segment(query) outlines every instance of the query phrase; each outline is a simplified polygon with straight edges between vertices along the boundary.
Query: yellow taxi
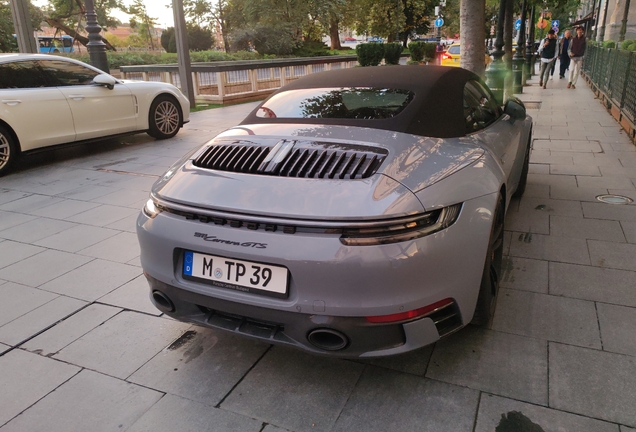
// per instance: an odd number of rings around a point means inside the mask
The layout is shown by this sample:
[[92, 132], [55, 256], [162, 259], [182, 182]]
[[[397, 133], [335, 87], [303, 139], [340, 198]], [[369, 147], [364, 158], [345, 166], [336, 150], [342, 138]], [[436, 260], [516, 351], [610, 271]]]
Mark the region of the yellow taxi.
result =
[[[459, 42], [454, 44], [450, 45], [448, 49], [442, 54], [441, 59], [441, 66], [453, 66], [460, 67], [460, 46]], [[485, 64], [486, 68], [492, 61], [492, 58], [486, 54], [485, 57]]]

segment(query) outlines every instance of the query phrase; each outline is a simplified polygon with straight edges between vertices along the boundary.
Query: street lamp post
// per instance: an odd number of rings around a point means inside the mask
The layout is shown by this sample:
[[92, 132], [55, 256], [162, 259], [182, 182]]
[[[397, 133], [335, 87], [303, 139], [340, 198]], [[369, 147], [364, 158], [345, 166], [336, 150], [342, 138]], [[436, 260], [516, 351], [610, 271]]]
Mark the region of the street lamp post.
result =
[[86, 16], [86, 29], [89, 41], [87, 47], [90, 58], [90, 64], [106, 73], [109, 73], [108, 59], [106, 53], [107, 48], [103, 41], [100, 34], [102, 29], [97, 22], [97, 14], [95, 13], [94, 2], [93, 0], [85, 0]]
[[534, 6], [532, 6], [529, 19], [529, 26], [528, 37], [526, 41], [526, 49], [525, 53], [527, 74], [529, 76], [535, 76], [534, 59], [534, 21], [535, 17], [534, 10]]
[[526, 0], [524, 0], [522, 4], [520, 23], [519, 35], [517, 47], [513, 60], [513, 93], [523, 93], [524, 77], [524, 65], [525, 61], [524, 57], [525, 41], [525, 32], [526, 10]]
[[499, 105], [503, 105], [504, 87], [504, 82], [507, 69], [505, 64], [502, 59], [505, 53], [503, 50], [504, 43], [503, 36], [506, 5], [506, 0], [500, 0], [497, 25], [495, 46], [496, 50], [492, 53], [494, 58], [493, 62], [486, 72], [487, 82], [488, 85], [492, 91]]

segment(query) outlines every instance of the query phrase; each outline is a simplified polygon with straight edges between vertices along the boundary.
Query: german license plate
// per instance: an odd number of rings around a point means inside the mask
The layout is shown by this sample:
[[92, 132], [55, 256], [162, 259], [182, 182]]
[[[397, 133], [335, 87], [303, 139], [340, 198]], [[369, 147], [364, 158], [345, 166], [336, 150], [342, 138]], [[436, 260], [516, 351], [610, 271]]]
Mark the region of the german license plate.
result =
[[279, 297], [287, 297], [288, 277], [288, 270], [284, 267], [233, 259], [188, 251], [184, 251], [183, 277], [204, 280], [216, 286], [240, 291]]

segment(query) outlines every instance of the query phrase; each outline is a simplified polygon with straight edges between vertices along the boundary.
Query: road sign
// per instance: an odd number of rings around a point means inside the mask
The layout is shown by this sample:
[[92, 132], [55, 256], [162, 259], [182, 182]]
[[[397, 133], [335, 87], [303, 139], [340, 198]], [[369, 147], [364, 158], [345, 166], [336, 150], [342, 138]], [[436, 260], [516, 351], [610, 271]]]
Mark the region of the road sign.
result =
[[537, 22], [537, 27], [540, 29], [545, 29], [547, 27], [548, 23], [547, 21], [542, 18]]
[[552, 20], [552, 25], [553, 29], [555, 27], [557, 27], [558, 29], [560, 22], [559, 20]]
[[553, 28], [552, 26], [552, 30], [556, 33], [554, 34], [558, 34], [559, 30], [559, 27], [554, 26]]
[[515, 30], [520, 30], [521, 26], [521, 21], [519, 18], [515, 23]]
[[444, 23], [444, 20], [440, 17], [435, 20], [435, 27], [442, 27]]

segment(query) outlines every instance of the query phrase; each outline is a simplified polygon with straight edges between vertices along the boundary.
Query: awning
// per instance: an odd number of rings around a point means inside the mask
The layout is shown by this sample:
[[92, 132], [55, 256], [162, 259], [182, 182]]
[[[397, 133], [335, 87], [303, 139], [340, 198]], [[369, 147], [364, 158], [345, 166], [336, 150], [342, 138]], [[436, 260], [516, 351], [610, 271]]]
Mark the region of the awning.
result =
[[584, 24], [588, 22], [590, 22], [590, 25], [594, 25], [594, 11], [592, 11], [584, 17], [576, 21], [572, 24], [574, 26]]

